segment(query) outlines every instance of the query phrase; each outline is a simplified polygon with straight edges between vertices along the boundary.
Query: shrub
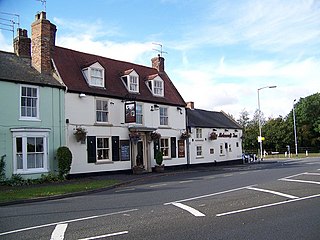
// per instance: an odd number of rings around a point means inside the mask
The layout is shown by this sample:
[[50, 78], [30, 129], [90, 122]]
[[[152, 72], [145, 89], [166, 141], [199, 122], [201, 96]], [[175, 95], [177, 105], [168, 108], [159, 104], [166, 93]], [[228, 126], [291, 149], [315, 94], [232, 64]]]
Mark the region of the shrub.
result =
[[72, 154], [68, 147], [64, 146], [57, 148], [57, 155], [59, 172], [59, 176], [65, 178], [68, 173], [70, 172], [72, 160]]
[[161, 151], [157, 151], [155, 160], [156, 160], [157, 165], [161, 166], [163, 161], [163, 155]]
[[6, 155], [2, 155], [4, 156], [1, 156], [0, 163], [0, 182], [4, 182], [6, 180], [5, 173], [5, 163], [4, 159]]

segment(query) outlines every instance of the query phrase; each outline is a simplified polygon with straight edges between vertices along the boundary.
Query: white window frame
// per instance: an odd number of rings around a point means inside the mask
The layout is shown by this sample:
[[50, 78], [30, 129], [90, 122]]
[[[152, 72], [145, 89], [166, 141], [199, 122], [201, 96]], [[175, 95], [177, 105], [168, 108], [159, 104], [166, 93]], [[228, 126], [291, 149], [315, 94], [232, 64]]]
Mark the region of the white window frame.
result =
[[196, 145], [196, 158], [202, 158], [203, 156], [203, 149], [202, 145]]
[[153, 95], [159, 97], [164, 97], [164, 81], [160, 78], [162, 77], [157, 76], [157, 77], [153, 78], [155, 79], [149, 80], [149, 87]]
[[[95, 111], [96, 119], [96, 123], [102, 124], [110, 122], [109, 121], [109, 101], [105, 99], [97, 98], [96, 97], [95, 104]], [[106, 113], [106, 119], [107, 117], [106, 121], [99, 121], [98, 118], [98, 112], [104, 114], [102, 113]], [[103, 108], [105, 105], [105, 101], [107, 105], [107, 107], [106, 111], [105, 109], [97, 109], [98, 107], [98, 103], [96, 102], [100, 101], [104, 102], [102, 104]]]
[[[48, 129], [12, 129], [13, 137], [13, 173], [16, 174], [30, 174], [45, 173], [49, 171], [49, 166], [48, 159], [49, 161], [48, 151], [49, 141], [48, 139], [50, 130]], [[43, 153], [43, 167], [39, 168], [28, 168], [27, 161], [28, 152], [27, 149], [27, 142], [28, 138], [42, 138], [43, 140], [43, 151], [40, 153]], [[17, 138], [22, 138], [22, 169], [18, 169], [17, 156], [18, 155], [17, 150]]]
[[160, 119], [159, 117], [160, 123], [160, 125], [163, 126], [168, 126], [169, 124], [168, 108], [166, 107], [160, 107], [159, 109], [159, 113]]
[[[39, 111], [40, 95], [39, 97], [40, 91], [38, 86], [28, 85], [20, 85], [20, 95], [19, 102], [20, 116], [19, 120], [29, 120], [34, 121], [34, 120], [38, 121], [40, 120], [39, 118], [40, 114]], [[22, 104], [22, 100], [23, 96], [22, 97], [23, 92], [23, 88], [26, 88], [26, 92], [28, 88], [29, 89], [36, 89], [36, 94], [37, 94], [36, 98], [31, 96], [25, 96], [23, 97], [34, 99], [36, 99], [36, 106], [34, 107], [36, 111], [36, 116], [23, 116], [22, 113], [22, 108], [23, 108]], [[27, 108], [30, 106], [24, 106]]]
[[[97, 158], [96, 158], [97, 163], [102, 162], [109, 162], [113, 161], [111, 159], [111, 137], [103, 136], [97, 136], [96, 139], [96, 154]], [[108, 158], [99, 158], [99, 150], [107, 150], [108, 154]], [[100, 141], [97, 139], [107, 139], [107, 142], [108, 146], [99, 147], [98, 145], [98, 141]]]
[[231, 152], [232, 152], [232, 148], [231, 144], [228, 144], [228, 151]]
[[[136, 103], [136, 124], [141, 124], [142, 126], [143, 122], [143, 104], [140, 103]], [[141, 113], [140, 110], [137, 109], [141, 108]], [[139, 121], [140, 119], [141, 121], [141, 122]]]
[[165, 138], [160, 138], [159, 145], [160, 145], [160, 149], [163, 154], [163, 158], [167, 159], [171, 157], [171, 153], [170, 138], [164, 137]]
[[129, 74], [129, 79], [128, 83], [129, 83], [128, 89], [130, 92], [139, 93], [139, 80], [138, 76], [130, 75]]
[[[95, 87], [99, 87], [104, 88], [105, 86], [105, 71], [103, 67], [97, 62], [82, 70], [83, 74], [84, 75], [86, 80], [89, 85]], [[101, 73], [98, 75], [93, 75], [97, 72]]]
[[224, 144], [222, 143], [220, 143], [220, 148], [219, 149], [220, 155], [224, 155], [224, 149], [223, 151], [224, 147]]
[[203, 138], [203, 133], [202, 128], [196, 128], [195, 131], [195, 136], [196, 134], [195, 138], [198, 140], [202, 140]]

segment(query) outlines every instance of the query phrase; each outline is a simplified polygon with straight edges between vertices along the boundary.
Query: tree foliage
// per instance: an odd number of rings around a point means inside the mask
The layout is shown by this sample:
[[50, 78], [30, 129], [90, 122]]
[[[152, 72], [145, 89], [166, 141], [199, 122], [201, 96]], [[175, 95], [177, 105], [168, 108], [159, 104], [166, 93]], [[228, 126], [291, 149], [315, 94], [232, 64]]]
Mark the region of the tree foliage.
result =
[[[296, 124], [298, 145], [300, 152], [306, 149], [310, 149], [314, 151], [319, 151], [320, 147], [320, 93], [315, 93], [315, 94], [302, 98], [294, 105], [295, 109]], [[295, 148], [294, 132], [293, 109], [291, 110], [286, 117], [269, 118], [267, 121], [261, 112], [261, 116], [262, 136], [266, 138], [263, 142], [263, 147], [268, 151], [285, 151], [288, 145], [293, 149]], [[251, 121], [247, 110], [241, 110], [239, 119], [237, 121], [243, 128], [243, 147], [245, 152], [257, 152], [259, 145], [257, 139], [259, 135], [259, 110], [256, 110]]]

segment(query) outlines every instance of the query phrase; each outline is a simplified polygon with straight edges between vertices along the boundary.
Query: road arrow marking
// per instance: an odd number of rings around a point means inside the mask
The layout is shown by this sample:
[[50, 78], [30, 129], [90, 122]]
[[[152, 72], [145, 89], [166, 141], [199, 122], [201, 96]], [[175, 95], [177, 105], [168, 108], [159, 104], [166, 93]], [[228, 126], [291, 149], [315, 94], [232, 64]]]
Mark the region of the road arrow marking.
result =
[[64, 239], [64, 235], [67, 228], [68, 224], [57, 224], [53, 232], [52, 233], [50, 240], [62, 240]]
[[193, 215], [197, 217], [201, 217], [205, 216], [204, 214], [197, 210], [184, 204], [180, 203], [172, 202], [174, 203], [170, 203], [173, 205], [187, 211]]

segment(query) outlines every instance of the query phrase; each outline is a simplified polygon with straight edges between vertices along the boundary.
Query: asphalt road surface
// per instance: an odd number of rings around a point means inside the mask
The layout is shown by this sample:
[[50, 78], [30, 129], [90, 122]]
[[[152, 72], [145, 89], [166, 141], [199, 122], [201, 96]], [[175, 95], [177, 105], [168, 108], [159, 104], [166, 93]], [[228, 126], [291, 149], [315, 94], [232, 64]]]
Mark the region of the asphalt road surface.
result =
[[301, 160], [289, 160], [276, 163], [229, 166], [220, 168], [196, 169], [154, 178], [148, 178], [133, 184], [93, 194], [56, 200], [0, 207], [0, 239], [44, 239], [48, 240], [77, 239], [185, 239], [291, 239], [312, 239], [316, 240], [320, 239], [320, 158], [308, 158]]

